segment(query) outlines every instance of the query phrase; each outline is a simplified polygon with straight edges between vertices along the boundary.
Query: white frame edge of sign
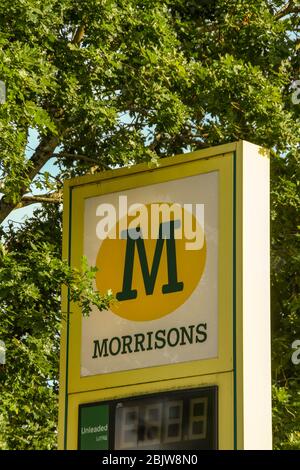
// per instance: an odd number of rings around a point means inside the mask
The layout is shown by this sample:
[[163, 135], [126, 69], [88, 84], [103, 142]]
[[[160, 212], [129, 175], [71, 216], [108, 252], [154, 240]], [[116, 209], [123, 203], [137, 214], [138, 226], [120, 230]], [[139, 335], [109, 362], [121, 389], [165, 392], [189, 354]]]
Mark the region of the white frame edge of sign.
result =
[[[242, 342], [236, 351], [242, 351], [242, 358], [237, 357], [238, 392], [242, 390], [242, 416], [238, 416], [243, 422], [242, 427], [243, 431], [242, 442], [238, 440], [238, 447], [247, 450], [272, 449], [272, 410], [271, 387], [271, 349], [270, 326], [270, 202], [270, 169], [269, 154], [255, 145], [245, 142], [239, 142], [241, 148], [237, 159], [237, 216], [241, 220], [241, 226], [237, 233], [237, 252], [241, 249], [241, 255], [236, 258], [242, 260], [242, 266], [237, 266], [237, 291], [241, 288], [241, 299], [237, 293], [237, 322], [243, 322], [237, 328], [237, 342]], [[238, 308], [242, 308], [242, 316], [238, 312]], [[238, 177], [239, 171], [242, 178]]]

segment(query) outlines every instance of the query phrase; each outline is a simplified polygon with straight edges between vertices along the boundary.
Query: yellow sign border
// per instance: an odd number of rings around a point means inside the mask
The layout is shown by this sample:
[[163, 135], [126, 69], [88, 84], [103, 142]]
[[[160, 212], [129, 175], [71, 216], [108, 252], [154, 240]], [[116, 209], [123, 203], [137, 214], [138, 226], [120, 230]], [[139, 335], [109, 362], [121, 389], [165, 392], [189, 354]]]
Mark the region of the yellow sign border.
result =
[[[83, 211], [85, 198], [177, 179], [218, 170], [220, 176], [219, 197], [219, 315], [218, 330], [219, 340], [218, 344], [219, 358], [213, 359], [187, 362], [81, 378], [80, 369], [81, 317], [81, 313], [76, 305], [69, 304], [67, 289], [62, 290], [62, 309], [68, 316], [68, 320], [64, 321], [62, 327], [60, 377], [59, 434], [59, 448], [73, 448], [75, 440], [73, 434], [77, 434], [77, 425], [74, 428], [74, 404], [107, 399], [125, 397], [130, 389], [130, 396], [157, 391], [164, 391], [176, 388], [185, 388], [207, 384], [221, 384], [224, 377], [234, 382], [234, 322], [233, 315], [228, 315], [228, 311], [233, 313], [233, 262], [234, 174], [234, 163], [235, 153], [242, 150], [241, 142], [198, 151], [161, 160], [158, 167], [150, 168], [146, 163], [134, 167], [110, 171], [100, 174], [75, 178], [66, 182], [64, 190], [64, 216], [63, 257], [69, 260], [70, 265], [79, 267], [83, 248]], [[230, 411], [235, 399], [235, 382], [234, 384], [232, 397], [227, 394], [227, 405], [219, 409], [220, 426], [226, 422], [228, 431], [233, 425], [233, 415]], [[229, 440], [236, 440], [231, 432], [226, 445], [219, 432], [219, 448], [233, 448], [233, 443], [228, 447]], [[76, 429], [70, 433], [66, 433], [67, 429]], [[73, 349], [72, 354], [67, 352]]]

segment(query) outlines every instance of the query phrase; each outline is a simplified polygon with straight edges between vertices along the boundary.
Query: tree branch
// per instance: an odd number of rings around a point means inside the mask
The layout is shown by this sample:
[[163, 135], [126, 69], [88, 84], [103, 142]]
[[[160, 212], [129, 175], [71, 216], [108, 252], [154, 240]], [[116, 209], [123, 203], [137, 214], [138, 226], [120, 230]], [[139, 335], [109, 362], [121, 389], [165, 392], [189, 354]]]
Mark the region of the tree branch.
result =
[[113, 169], [108, 165], [96, 159], [98, 155], [94, 155], [94, 158], [91, 158], [91, 156], [87, 156], [82, 154], [74, 154], [65, 152], [61, 152], [59, 153], [55, 153], [51, 156], [58, 157], [63, 157], [81, 160], [85, 161], [94, 165], [96, 164], [97, 166], [102, 167], [108, 170], [109, 170]]
[[75, 45], [79, 45], [83, 38], [85, 33], [85, 27], [82, 23], [76, 30], [72, 39], [71, 43]]
[[[29, 168], [27, 176], [32, 182], [33, 179], [40, 171], [49, 158], [51, 158], [56, 147], [59, 145], [60, 141], [58, 137], [59, 136], [49, 135], [42, 138], [39, 144], [34, 153], [29, 160]], [[28, 190], [25, 187], [22, 196]]]
[[290, 0], [287, 4], [282, 7], [275, 15], [275, 19], [281, 19], [286, 16], [293, 13], [297, 13], [300, 12], [300, 8], [299, 4], [297, 4], [296, 5], [295, 0]]
[[44, 203], [61, 204], [63, 199], [62, 198], [62, 193], [61, 191], [57, 191], [52, 193], [39, 195], [24, 195], [21, 200], [21, 202], [15, 207], [18, 208], [24, 207], [26, 206], [37, 203]]
[[52, 157], [63, 157], [75, 159], [83, 160], [89, 163], [98, 164], [100, 163], [97, 160], [81, 154], [74, 154], [65, 152], [61, 152], [59, 153], [53, 153]]
[[[55, 149], [59, 143], [59, 136], [47, 135], [42, 138], [39, 144], [34, 153], [29, 160], [28, 170], [26, 176], [29, 180], [31, 182], [52, 155]], [[12, 210], [16, 208], [21, 201], [23, 196], [28, 192], [28, 187], [24, 186], [20, 189], [19, 200], [15, 203], [5, 200], [5, 194], [2, 198], [0, 202], [0, 223], [7, 217]]]
[[[26, 179], [31, 183], [36, 175], [38, 174], [44, 165], [52, 156], [55, 149], [61, 141], [57, 135], [49, 134], [42, 138], [37, 148], [29, 160], [28, 169], [25, 175]], [[28, 192], [28, 188], [25, 184], [21, 189], [19, 195], [19, 200], [16, 202], [7, 201], [5, 194], [0, 201], [0, 223], [7, 217], [12, 210], [18, 207], [23, 207], [25, 203], [41, 202], [50, 202], [48, 198], [44, 201], [40, 199], [44, 196], [39, 196], [40, 201], [33, 201], [33, 199], [28, 200], [28, 196], [24, 196]], [[71, 42], [75, 45], [79, 45], [83, 38], [85, 33], [85, 28], [84, 24], [77, 27]], [[27, 201], [23, 199], [27, 197]]]

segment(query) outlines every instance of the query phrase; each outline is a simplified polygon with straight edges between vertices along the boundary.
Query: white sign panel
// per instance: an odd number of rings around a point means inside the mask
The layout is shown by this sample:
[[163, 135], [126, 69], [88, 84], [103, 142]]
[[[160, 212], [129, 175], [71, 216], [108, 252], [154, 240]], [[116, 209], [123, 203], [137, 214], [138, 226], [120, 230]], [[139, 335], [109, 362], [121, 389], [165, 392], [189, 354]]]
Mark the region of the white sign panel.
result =
[[117, 300], [111, 306], [110, 310], [101, 312], [94, 308], [90, 316], [82, 319], [81, 377], [87, 376], [218, 357], [218, 347], [218, 171], [208, 173], [86, 199], [84, 219], [84, 253], [90, 265], [97, 266], [99, 270], [96, 277], [96, 287], [102, 294], [111, 288]]

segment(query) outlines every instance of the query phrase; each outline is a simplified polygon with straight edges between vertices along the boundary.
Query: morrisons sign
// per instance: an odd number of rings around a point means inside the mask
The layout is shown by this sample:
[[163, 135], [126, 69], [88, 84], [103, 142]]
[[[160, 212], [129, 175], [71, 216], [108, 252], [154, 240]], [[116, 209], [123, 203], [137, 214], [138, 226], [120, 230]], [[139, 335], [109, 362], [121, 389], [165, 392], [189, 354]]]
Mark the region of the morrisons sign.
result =
[[218, 172], [211, 172], [177, 180], [133, 189], [125, 193], [119, 192], [85, 199], [85, 210], [84, 253], [90, 264], [98, 267], [96, 282], [97, 289], [102, 292], [112, 289], [116, 299], [108, 311], [100, 313], [95, 309], [89, 317], [82, 320], [81, 376], [86, 376], [115, 371], [207, 358], [217, 357], [217, 318], [218, 262], [217, 258], [218, 236]]

